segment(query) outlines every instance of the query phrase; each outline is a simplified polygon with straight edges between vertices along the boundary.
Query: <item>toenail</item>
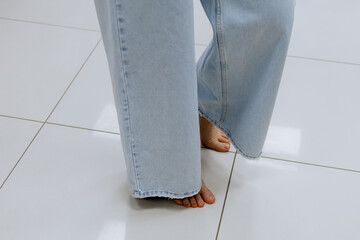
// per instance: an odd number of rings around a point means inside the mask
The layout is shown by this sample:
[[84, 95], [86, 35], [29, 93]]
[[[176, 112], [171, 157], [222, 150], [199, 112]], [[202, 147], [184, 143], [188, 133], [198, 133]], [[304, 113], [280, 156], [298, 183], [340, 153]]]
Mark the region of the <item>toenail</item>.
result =
[[225, 144], [224, 147], [224, 149], [227, 149], [231, 146], [229, 144]]

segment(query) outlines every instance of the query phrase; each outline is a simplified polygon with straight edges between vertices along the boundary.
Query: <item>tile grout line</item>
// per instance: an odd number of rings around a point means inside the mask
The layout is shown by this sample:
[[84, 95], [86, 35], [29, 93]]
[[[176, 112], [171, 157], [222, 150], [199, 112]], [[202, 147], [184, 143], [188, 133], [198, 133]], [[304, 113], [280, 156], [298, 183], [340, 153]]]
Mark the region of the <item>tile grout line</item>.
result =
[[335, 167], [331, 166], [323, 165], [313, 163], [299, 162], [301, 161], [290, 160], [278, 158], [263, 156], [260, 157], [264, 158], [271, 159], [273, 160], [289, 162], [294, 163], [307, 165], [319, 167], [334, 169], [338, 170], [347, 171], [353, 172], [360, 173], [360, 170], [356, 170], [344, 168]]
[[227, 187], [224, 200], [221, 213], [219, 222], [218, 226], [215, 240], [219, 239], [218, 238], [219, 233], [221, 225], [222, 220], [225, 207], [226, 202], [229, 189], [231, 180], [234, 167], [236, 156], [237, 158], [237, 150], [234, 155], [232, 166], [229, 178]]
[[[65, 25], [54, 24], [39, 22], [27, 20], [16, 19], [12, 18], [0, 17], [1, 20], [6, 20], [22, 22], [27, 23], [31, 23], [35, 24], [51, 26], [58, 27], [73, 29], [86, 31], [97, 32], [98, 32], [99, 34], [100, 30], [90, 29], [78, 27], [69, 26]], [[292, 55], [287, 55], [287, 57], [298, 58], [311, 60], [327, 62], [343, 64], [351, 65], [360, 66], [360, 63], [345, 62], [343, 61], [331, 60], [316, 58], [311, 57], [307, 57]], [[209, 45], [204, 43], [199, 43], [195, 42], [195, 45], [207, 47]]]
[[360, 63], [345, 62], [341, 61], [333, 60], [322, 59], [318, 58], [306, 57], [291, 55], [287, 55], [287, 57], [296, 58], [311, 60], [318, 61], [328, 62], [332, 63], [336, 63], [350, 65], [360, 66]]
[[[94, 32], [100, 32], [100, 30], [90, 29], [85, 28], [62, 25], [46, 23], [33, 21], [28, 20], [24, 20], [12, 18], [0, 17], [0, 20], [5, 20], [21, 22], [27, 23], [31, 23], [35, 24], [51, 26], [72, 29], [87, 31]], [[345, 62], [343, 61], [331, 60], [316, 58], [310, 57], [306, 57], [291, 55], [287, 55], [287, 57], [298, 58], [311, 60], [327, 62], [343, 64], [351, 65], [360, 66], [360, 63]], [[196, 43], [195, 41], [195, 45], [202, 46], [206, 47], [209, 44], [201, 43]]]
[[[47, 121], [46, 123], [51, 125], [55, 125], [59, 126], [72, 128], [85, 130], [104, 133], [108, 134], [119, 135], [121, 134], [117, 132], [106, 131], [104, 130], [94, 129], [83, 127], [70, 125], [58, 123], [50, 122]], [[5, 115], [0, 114], [0, 117], [3, 117], [17, 119], [27, 121], [29, 121], [41, 123], [45, 123], [44, 121], [28, 119], [24, 118], [11, 116]], [[227, 152], [234, 153], [236, 152], [230, 150]], [[206, 149], [206, 147], [201, 147], [204, 149]]]
[[45, 124], [45, 122], [44, 122], [35, 135], [32, 139], [31, 141], [26, 148], [18, 160], [15, 164], [14, 166], [9, 173], [3, 182], [0, 187], [0, 191], [2, 188], [5, 184], [12, 173], [15, 169], [22, 158], [27, 151], [29, 147], [30, 147], [32, 143], [35, 139]]
[[13, 18], [0, 17], [0, 20], [16, 21], [18, 22], [29, 23], [41, 25], [51, 26], [56, 27], [60, 27], [64, 28], [80, 30], [94, 32], [100, 32], [100, 30], [90, 29], [78, 27], [74, 27], [70, 26], [55, 24], [39, 22], [28, 20], [15, 19]]
[[93, 49], [92, 50], [74, 77], [67, 88], [66, 89], [57, 103], [44, 122], [30, 142], [12, 169], [3, 182], [0, 187], [0, 191], [1, 190], [19, 163], [29, 148], [40, 132], [41, 130], [47, 122], [47, 121], [51, 115], [58, 105], [61, 100], [68, 90], [69, 88], [82, 70], [97, 47], [101, 41], [101, 38], [100, 38]]
[[[75, 128], [92, 131], [99, 132], [101, 132], [111, 134], [120, 135], [120, 133], [116, 132], [107, 131], [103, 130], [94, 129], [83, 127], [70, 125], [58, 123], [52, 122], [47, 122], [49, 121], [45, 122], [48, 124], [61, 126], [66, 127]], [[21, 120], [34, 122], [41, 123], [46, 123], [43, 121], [30, 119], [19, 117], [4, 115], [0, 114], [0, 117], [16, 119]]]
[[25, 118], [13, 116], [0, 114], [0, 117], [9, 118], [11, 118], [21, 120], [36, 122], [40, 123], [44, 123], [44, 121], [37, 120]]
[[[336, 63], [350, 65], [360, 66], [360, 63], [347, 62], [334, 60], [321, 59], [321, 58], [306, 57], [293, 55], [287, 55], [287, 57], [294, 58], [306, 59], [307, 60], [319, 61], [332, 63]], [[200, 43], [196, 43], [196, 45], [206, 47], [207, 45], [208, 44]]]
[[66, 127], [79, 129], [91, 131], [97, 132], [108, 133], [106, 134], [120, 135], [120, 133], [116, 132], [107, 131], [103, 130], [93, 129], [84, 127], [68, 125], [64, 124], [57, 123], [51, 122], [46, 122], [47, 124], [61, 126]]
[[89, 59], [92, 55], [95, 50], [98, 46], [101, 41], [101, 38], [100, 38], [93, 49], [92, 50], [88, 56], [85, 60], [76, 74], [73, 78], [72, 80], [58, 101], [55, 106], [50, 113], [46, 119], [44, 123], [47, 123], [47, 121], [50, 117], [67, 92], [68, 90], [71, 86], [77, 77], [83, 69], [85, 65], [88, 61]]
[[[228, 194], [232, 176], [233, 171], [236, 157], [237, 157], [237, 150], [235, 153], [231, 170], [227, 187], [223, 205], [219, 222], [216, 236], [215, 240], [218, 240], [218, 238], [220, 230], [222, 220], [225, 207]], [[326, 166], [315, 164], [301, 162], [290, 160], [275, 158], [263, 156], [260, 157], [265, 158], [281, 161], [284, 161], [289, 162], [302, 164], [316, 166], [320, 167], [331, 168], [335, 169], [340, 170], [355, 172], [359, 173], [360, 171], [348, 169], [334, 167]]]

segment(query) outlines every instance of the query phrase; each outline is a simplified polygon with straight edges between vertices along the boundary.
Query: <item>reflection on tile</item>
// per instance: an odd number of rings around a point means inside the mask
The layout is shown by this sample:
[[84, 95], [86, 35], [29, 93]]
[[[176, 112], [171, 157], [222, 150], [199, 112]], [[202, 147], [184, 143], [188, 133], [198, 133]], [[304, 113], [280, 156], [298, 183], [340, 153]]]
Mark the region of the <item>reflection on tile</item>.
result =
[[267, 141], [264, 149], [267, 151], [272, 152], [282, 152], [285, 156], [285, 154], [291, 156], [297, 156], [300, 154], [301, 140], [301, 132], [302, 134], [301, 129], [297, 128], [286, 127], [278, 126], [271, 125], [270, 127], [269, 125], [268, 135], [267, 137], [268, 141]]
[[260, 160], [247, 160], [237, 155], [232, 176], [218, 239], [243, 239], [252, 240], [275, 239], [280, 240], [327, 239], [331, 240], [346, 239], [360, 239], [360, 232], [358, 226], [358, 221], [360, 209], [360, 189], [358, 185], [360, 181], [360, 174], [352, 172], [281, 161], [261, 158]]
[[1, 67], [0, 76], [0, 114], [44, 121], [58, 101], [98, 41], [100, 37], [99, 33], [95, 32], [83, 31], [50, 26], [4, 20], [0, 20], [0, 32], [4, 33], [0, 39], [0, 63]]
[[333, 63], [288, 57], [284, 72], [264, 149], [263, 156], [279, 158], [349, 169], [360, 171], [360, 164], [354, 151], [358, 148], [358, 137], [360, 133], [360, 111], [356, 104], [360, 102], [358, 91], [360, 87], [360, 67], [346, 64]]
[[94, 2], [93, 0], [64, 0], [60, 1], [34, 0], [19, 0], [15, 1], [9, 0], [2, 0], [0, 3], [0, 17], [36, 22], [48, 24], [52, 24], [64, 26], [81, 28], [95, 30], [99, 30], [98, 22], [97, 20]]
[[5, 239], [102, 239], [144, 239], [154, 235], [158, 239], [183, 239], [188, 238], [189, 230], [194, 238], [201, 239], [214, 239], [216, 233], [229, 176], [233, 161], [234, 153], [220, 153], [206, 149], [202, 149], [202, 164], [203, 178], [206, 184], [214, 193], [217, 199], [214, 204], [195, 209], [187, 209], [165, 199], [132, 199], [127, 188], [126, 168], [119, 135], [46, 124], [0, 192], [0, 231]]
[[16, 119], [12, 118], [2, 117], [0, 115], [0, 186], [2, 184], [25, 150], [39, 129], [41, 127], [42, 123], [35, 122]]

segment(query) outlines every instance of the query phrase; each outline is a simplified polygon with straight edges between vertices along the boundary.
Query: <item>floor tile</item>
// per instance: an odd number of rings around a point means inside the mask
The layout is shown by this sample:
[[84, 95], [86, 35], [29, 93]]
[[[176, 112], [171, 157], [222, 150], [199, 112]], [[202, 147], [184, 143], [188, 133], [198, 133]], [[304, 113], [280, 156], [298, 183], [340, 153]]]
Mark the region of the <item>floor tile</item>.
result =
[[3, 33], [0, 39], [0, 64], [2, 69], [0, 72], [0, 114], [26, 118], [37, 120], [44, 121], [56, 104], [100, 38], [99, 33], [79, 30], [35, 24], [5, 20], [0, 20], [0, 32]]
[[20, 0], [16, 1], [6, 0], [2, 0], [0, 3], [0, 17], [7, 18], [50, 24], [81, 28], [99, 31], [99, 28], [96, 14], [94, 2], [93, 0], [64, 0], [60, 1], [32, 0]]
[[268, 159], [252, 160], [246, 160], [237, 155], [235, 163], [221, 225], [218, 240], [237, 239], [256, 240], [271, 239], [282, 240], [325, 239], [329, 240], [348, 239], [360, 239], [359, 223], [360, 203], [360, 174], [347, 171]]
[[0, 117], [0, 187], [4, 181], [19, 159], [37, 132], [41, 128], [42, 123], [30, 121], [4, 117]]
[[279, 158], [349, 169], [360, 171], [360, 164], [355, 152], [358, 147], [360, 131], [360, 109], [357, 105], [360, 101], [358, 90], [360, 86], [360, 66], [294, 58], [288, 57], [286, 63], [272, 118], [264, 148], [263, 156]]
[[[100, 39], [99, 27], [93, 1], [77, 0], [56, 2], [40, 0], [1, 0], [0, 8], [0, 114], [44, 121], [76, 75], [75, 80], [51, 115], [50, 122], [74, 126], [67, 127], [46, 123], [0, 191], [0, 238], [8, 240], [37, 239], [128, 239], [215, 239], [235, 150], [233, 145], [228, 153], [219, 153], [206, 148], [202, 149], [203, 180], [216, 196], [216, 202], [201, 209], [186, 209], [164, 199], [132, 199], [127, 189], [126, 172], [106, 58], [101, 41], [77, 76], [79, 70]], [[360, 2], [352, 0], [346, 4], [339, 0], [297, 0], [294, 25], [285, 68], [263, 153], [261, 160], [246, 160], [238, 154], [235, 164], [218, 239], [272, 240], [305, 239], [347, 240], [360, 239], [358, 224], [360, 192], [360, 164], [356, 156], [360, 116], [358, 91], [360, 75], [359, 32], [356, 27], [360, 19]], [[36, 134], [43, 123], [0, 116], [0, 186]], [[194, 0], [196, 56], [197, 61], [213, 36], [212, 28], [199, 0]], [[114, 134], [88, 130], [110, 131]], [[343, 62], [351, 64], [330, 63], [331, 61]], [[314, 61], [309, 58], [321, 59], [326, 61]]]
[[163, 199], [132, 199], [128, 191], [126, 177], [126, 170], [119, 135], [46, 124], [28, 150], [0, 192], [0, 231], [5, 239], [11, 240], [18, 239], [109, 239], [144, 239], [154, 235], [158, 239], [187, 239], [191, 230], [191, 236], [195, 239], [215, 239], [219, 219], [233, 161], [234, 153], [221, 153], [206, 149], [202, 149], [202, 168], [204, 181], [217, 198], [214, 204], [195, 209], [181, 207], [170, 201]]
[[118, 124], [115, 105], [113, 95], [109, 70], [104, 48], [102, 40], [83, 68], [50, 117], [48, 122], [56, 123], [80, 127], [118, 133], [120, 132]]
[[288, 55], [316, 58], [338, 61], [349, 62], [360, 64], [359, 44], [360, 40], [360, 33], [358, 25], [360, 21], [360, 2], [355, 0], [350, 0], [345, 4], [340, 0], [297, 0], [295, 8], [295, 17], [292, 35]]

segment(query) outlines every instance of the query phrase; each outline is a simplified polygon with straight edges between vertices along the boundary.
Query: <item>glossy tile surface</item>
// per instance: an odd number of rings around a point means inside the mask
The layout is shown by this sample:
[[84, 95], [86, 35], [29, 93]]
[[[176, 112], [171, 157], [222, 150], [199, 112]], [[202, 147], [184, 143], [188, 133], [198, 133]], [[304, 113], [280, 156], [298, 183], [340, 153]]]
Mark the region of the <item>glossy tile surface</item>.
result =
[[[0, 113], [11, 117], [0, 116], [0, 179], [1, 185], [26, 149], [25, 154], [0, 190], [0, 240], [40, 239], [115, 240], [162, 239], [198, 239], [295, 240], [302, 239], [351, 240], [360, 239], [359, 223], [360, 203], [360, 161], [357, 155], [360, 117], [358, 92], [360, 76], [360, 33], [358, 29], [360, 3], [354, 0], [343, 2], [339, 0], [297, 0], [295, 22], [284, 72], [263, 153], [264, 159], [247, 161], [238, 154], [232, 175], [228, 195], [227, 188], [235, 152], [221, 153], [202, 148], [202, 164], [203, 178], [217, 199], [216, 203], [200, 209], [186, 209], [164, 199], [132, 199], [128, 191], [125, 167], [107, 63], [102, 43], [90, 54], [100, 39], [100, 35], [93, 1], [79, 0], [57, 2], [40, 0], [1, 0], [0, 7]], [[212, 37], [212, 29], [199, 0], [194, 0], [196, 60], [200, 57]], [[31, 143], [42, 123], [29, 120], [45, 120], [56, 106], [48, 122]], [[225, 195], [226, 199], [223, 216], [220, 222]], [[220, 231], [216, 239], [219, 223]], [[21, 120], [12, 117], [26, 118]]]
[[116, 112], [111, 83], [110, 75], [107, 61], [102, 41], [101, 41], [81, 71], [52, 114], [48, 121], [49, 122], [74, 126], [118, 133], [120, 132], [118, 125]]
[[0, 117], [0, 187], [8, 175], [15, 165], [39, 129], [41, 127], [42, 123], [35, 122], [5, 117]]
[[56, 104], [100, 38], [99, 33], [79, 30], [13, 21], [0, 19], [0, 30], [1, 34], [0, 43], [0, 64], [1, 68], [0, 75], [0, 114], [44, 121]]
[[360, 2], [356, 0], [349, 0], [345, 2], [340, 0], [297, 0], [295, 8], [295, 19], [293, 29], [292, 38], [290, 43], [288, 55], [316, 58], [328, 60], [355, 63], [360, 64], [359, 46], [360, 38], [359, 24], [360, 20]]
[[238, 155], [235, 162], [219, 235], [219, 240], [236, 239], [256, 240], [271, 239], [283, 240], [324, 239], [330, 240], [347, 239], [360, 239], [359, 225], [360, 201], [360, 174], [352, 172], [269, 159], [251, 160], [245, 160]]
[[360, 162], [356, 153], [359, 144], [360, 126], [360, 110], [359, 106], [360, 98], [358, 91], [360, 87], [360, 66], [288, 57], [286, 63], [276, 103], [264, 148], [263, 156], [292, 160], [360, 171]]
[[145, 239], [152, 235], [159, 239], [183, 239], [187, 238], [190, 230], [193, 237], [199, 239], [214, 239], [216, 234], [225, 194], [235, 153], [220, 153], [209, 150], [202, 149], [202, 168], [204, 181], [217, 198], [214, 204], [195, 209], [188, 209], [177, 205], [171, 201], [160, 199], [147, 200], [143, 199], [132, 199], [127, 188], [125, 165], [119, 135], [46, 124], [0, 192], [0, 231], [3, 239]]
[[95, 30], [99, 31], [98, 21], [97, 23], [96, 13], [93, 0], [66, 0], [58, 1], [36, 0], [20, 0], [16, 1], [8, 0], [0, 0], [0, 17], [7, 18], [51, 24]]

